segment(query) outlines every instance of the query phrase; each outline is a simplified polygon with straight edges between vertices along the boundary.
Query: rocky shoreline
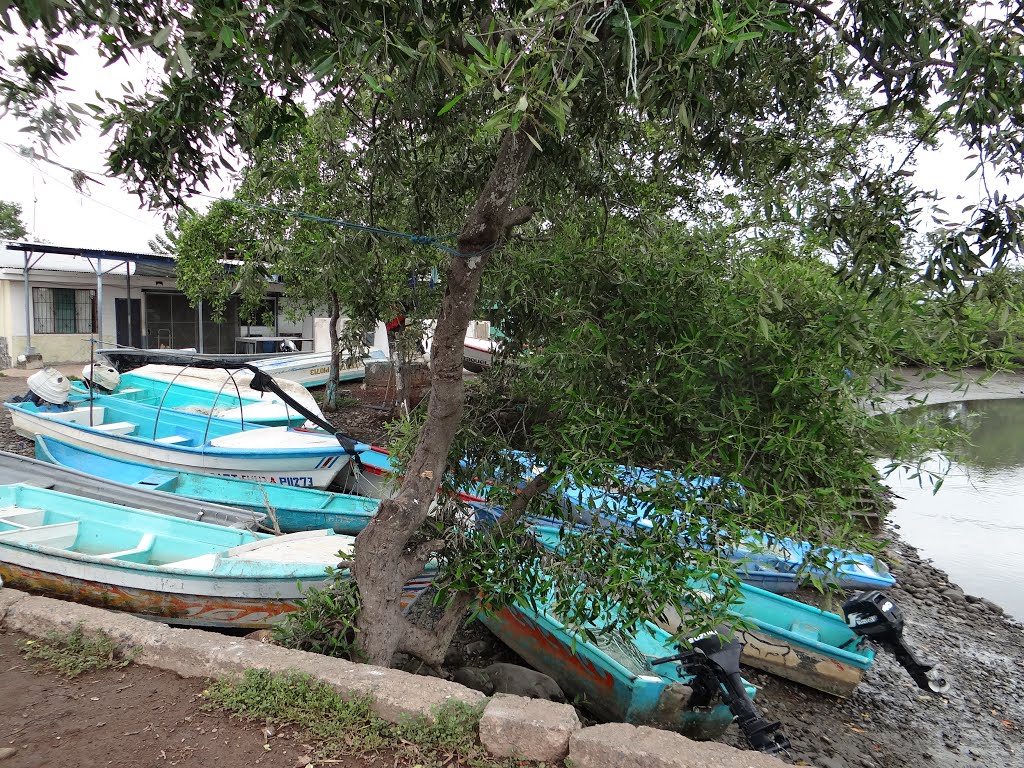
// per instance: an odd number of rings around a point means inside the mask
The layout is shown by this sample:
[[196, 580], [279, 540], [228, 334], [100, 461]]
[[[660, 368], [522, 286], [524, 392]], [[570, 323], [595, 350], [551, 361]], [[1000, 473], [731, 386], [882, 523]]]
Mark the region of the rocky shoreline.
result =
[[[890, 528], [881, 533], [891, 540], [885, 555], [899, 584], [891, 593], [907, 617], [906, 636], [922, 654], [941, 662], [953, 684], [945, 696], [920, 691], [893, 658], [883, 650], [854, 695], [845, 701], [748, 669], [745, 675], [760, 688], [756, 702], [766, 717], [780, 720], [792, 744], [788, 762], [825, 768], [955, 768], [961, 766], [1016, 766], [1024, 762], [1024, 626], [1005, 615], [994, 602], [965, 594], [945, 574], [919, 555], [913, 547], [899, 539], [899, 532]], [[493, 661], [509, 661], [511, 655], [481, 626], [467, 628], [452, 647], [450, 662], [484, 667]], [[33, 443], [13, 433], [7, 412], [0, 419], [0, 449], [32, 456]], [[0, 399], [24, 392], [24, 379], [20, 377], [0, 378]], [[360, 412], [364, 438], [380, 438], [372, 433], [382, 422], [382, 414]], [[1006, 376], [1001, 397], [1021, 396], [1024, 380]], [[742, 748], [742, 736], [731, 728], [727, 741]], [[951, 384], [932, 380], [932, 385], [948, 397]], [[339, 423], [347, 421], [345, 412], [335, 415]], [[914, 394], [926, 394], [926, 386]]]

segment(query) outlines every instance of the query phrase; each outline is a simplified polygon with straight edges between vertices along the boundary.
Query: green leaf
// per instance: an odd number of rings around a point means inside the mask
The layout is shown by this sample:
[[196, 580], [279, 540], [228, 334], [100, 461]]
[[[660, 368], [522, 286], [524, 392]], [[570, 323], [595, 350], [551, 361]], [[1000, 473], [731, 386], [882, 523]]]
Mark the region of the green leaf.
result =
[[443, 115], [453, 108], [457, 104], [466, 96], [465, 92], [458, 95], [450, 100], [438, 111], [437, 115], [439, 116]]
[[170, 27], [163, 27], [153, 36], [152, 45], [157, 48], [159, 48], [166, 44], [172, 31]]
[[192, 60], [183, 43], [179, 43], [176, 50], [176, 56], [183, 74], [186, 79], [192, 78], [194, 73]]

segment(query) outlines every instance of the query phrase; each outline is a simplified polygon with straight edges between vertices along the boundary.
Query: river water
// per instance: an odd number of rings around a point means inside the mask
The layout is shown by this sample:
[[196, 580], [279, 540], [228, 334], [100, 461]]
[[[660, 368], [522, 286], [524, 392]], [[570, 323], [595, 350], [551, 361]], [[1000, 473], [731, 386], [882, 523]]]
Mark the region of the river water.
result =
[[937, 493], [928, 478], [911, 478], [904, 472], [891, 473], [885, 481], [900, 498], [888, 519], [900, 527], [900, 536], [947, 573], [966, 593], [988, 598], [1019, 620], [1024, 620], [1024, 580], [1020, 570], [1024, 560], [1024, 399], [965, 401], [918, 409], [907, 415], [912, 418], [941, 419], [954, 422], [969, 434], [968, 442], [957, 446], [953, 457], [938, 455], [931, 457], [926, 467], [945, 476]]

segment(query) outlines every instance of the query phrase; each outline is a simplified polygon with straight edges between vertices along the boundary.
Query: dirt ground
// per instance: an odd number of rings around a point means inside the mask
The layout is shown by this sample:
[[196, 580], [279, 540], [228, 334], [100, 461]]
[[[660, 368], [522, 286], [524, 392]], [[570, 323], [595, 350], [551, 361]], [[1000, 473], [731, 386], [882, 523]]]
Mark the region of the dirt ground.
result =
[[[184, 679], [171, 673], [138, 666], [88, 673], [69, 681], [24, 659], [17, 650], [18, 635], [0, 633], [0, 764], [5, 768], [34, 768], [119, 766], [126, 768], [142, 767], [233, 768], [237, 766], [258, 766], [262, 768], [295, 768], [310, 751], [289, 728], [267, 737], [262, 724], [233, 719], [223, 712], [207, 712], [201, 707], [204, 681]], [[352, 758], [334, 763], [341, 768], [376, 768], [385, 762]], [[4, 749], [15, 752], [4, 759]]]
[[[827, 768], [1019, 768], [1024, 763], [1024, 626], [1006, 617], [995, 603], [965, 594], [890, 529], [881, 534], [892, 540], [886, 557], [900, 583], [891, 593], [907, 617], [906, 635], [922, 654], [941, 661], [953, 684], [945, 696], [919, 690], [889, 654], [879, 649], [877, 660], [851, 699], [840, 700], [749, 669], [744, 674], [759, 687], [757, 704], [767, 718], [780, 720], [793, 746], [786, 758], [792, 763]], [[293, 766], [301, 746], [284, 739], [266, 755], [258, 727], [233, 727], [224, 717], [199, 713], [194, 698], [203, 685], [141, 668], [87, 677], [84, 682], [65, 683], [48, 674], [33, 676], [12, 654], [10, 638], [0, 637], [0, 722], [0, 747], [17, 746], [20, 752], [0, 765], [166, 765], [185, 757], [184, 765], [284, 765]], [[449, 659], [478, 666], [514, 659], [482, 626], [472, 625], [457, 638]], [[332, 421], [360, 440], [381, 442], [387, 413], [359, 405], [332, 415]], [[7, 413], [0, 415], [0, 448], [31, 455], [31, 443], [12, 433]], [[0, 378], [0, 399], [24, 392], [24, 378]], [[1015, 392], [1024, 391], [1024, 376], [999, 382]], [[742, 747], [742, 738], [733, 726], [726, 740]], [[372, 393], [352, 391], [359, 401], [374, 403]], [[1021, 589], [1020, 583], [1008, 573], [1006, 589]], [[61, 740], [80, 745], [73, 754]], [[114, 693], [129, 682], [134, 686], [122, 692]], [[95, 739], [100, 746], [88, 752]]]

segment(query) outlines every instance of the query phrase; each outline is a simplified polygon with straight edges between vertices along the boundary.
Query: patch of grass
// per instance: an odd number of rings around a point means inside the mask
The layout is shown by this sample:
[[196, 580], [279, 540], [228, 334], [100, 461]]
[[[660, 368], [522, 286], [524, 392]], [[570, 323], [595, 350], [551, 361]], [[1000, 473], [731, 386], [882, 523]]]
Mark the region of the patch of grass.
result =
[[86, 635], [80, 623], [68, 633], [50, 632], [44, 639], [19, 641], [20, 652], [28, 659], [39, 662], [68, 678], [74, 678], [84, 673], [110, 668], [122, 668], [131, 663], [141, 653], [141, 648], [136, 648], [126, 654], [121, 652], [110, 637], [103, 633]]
[[450, 702], [436, 712], [433, 722], [423, 718], [411, 719], [399, 724], [388, 723], [373, 712], [368, 698], [345, 699], [329, 685], [304, 674], [273, 675], [265, 670], [248, 670], [240, 680], [223, 679], [213, 682], [204, 693], [208, 707], [216, 707], [254, 720], [296, 725], [315, 744], [316, 760], [326, 760], [340, 756], [387, 751], [424, 768], [442, 768], [455, 765], [476, 768], [508, 768], [523, 765], [520, 761], [492, 759], [477, 742], [477, 731], [483, 705], [471, 706], [461, 702]]

